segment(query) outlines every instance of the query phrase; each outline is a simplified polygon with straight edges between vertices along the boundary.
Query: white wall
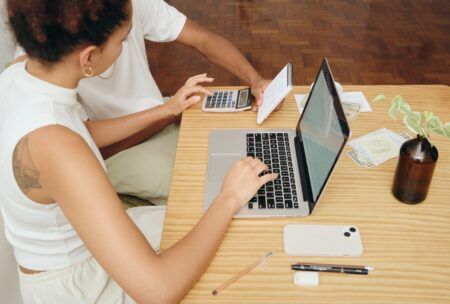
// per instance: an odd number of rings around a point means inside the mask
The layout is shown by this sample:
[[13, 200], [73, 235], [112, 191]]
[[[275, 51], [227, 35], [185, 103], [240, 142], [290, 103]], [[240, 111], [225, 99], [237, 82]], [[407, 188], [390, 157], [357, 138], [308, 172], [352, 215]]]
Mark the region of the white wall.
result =
[[4, 70], [5, 64], [9, 62], [13, 59], [14, 53], [14, 43], [7, 26], [5, 22], [7, 17], [5, 7], [6, 0], [0, 0], [0, 57], [0, 74]]
[[[17, 268], [10, 244], [6, 241], [4, 233], [4, 225], [2, 216], [0, 213], [0, 303], [11, 304], [22, 303], [19, 288], [17, 274]], [[5, 6], [6, 0], [0, 0], [0, 74], [5, 68], [5, 64], [11, 61], [14, 55], [14, 43], [5, 22], [6, 18]], [[1, 95], [0, 97], [0, 103], [1, 101]]]

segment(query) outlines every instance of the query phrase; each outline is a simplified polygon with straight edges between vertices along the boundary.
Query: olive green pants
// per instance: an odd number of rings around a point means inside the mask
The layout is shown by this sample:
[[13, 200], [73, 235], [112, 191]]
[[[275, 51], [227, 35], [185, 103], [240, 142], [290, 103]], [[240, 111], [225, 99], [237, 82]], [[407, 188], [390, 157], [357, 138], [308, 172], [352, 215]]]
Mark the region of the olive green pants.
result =
[[153, 136], [146, 141], [138, 145], [123, 151], [111, 157], [105, 161], [107, 168], [109, 178], [117, 193], [119, 193], [126, 207], [148, 205], [165, 205], [167, 201], [171, 180], [177, 145], [179, 130], [178, 124], [171, 124], [157, 134]]

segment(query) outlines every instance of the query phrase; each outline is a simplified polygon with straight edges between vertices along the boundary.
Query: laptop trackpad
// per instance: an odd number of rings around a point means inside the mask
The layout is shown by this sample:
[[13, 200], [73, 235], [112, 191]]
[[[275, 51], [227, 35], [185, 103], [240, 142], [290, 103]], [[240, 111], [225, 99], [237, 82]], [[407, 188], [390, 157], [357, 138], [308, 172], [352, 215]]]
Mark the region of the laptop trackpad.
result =
[[209, 173], [209, 179], [208, 177], [209, 182], [222, 182], [225, 176], [234, 163], [244, 157], [240, 154], [213, 154], [210, 156]]

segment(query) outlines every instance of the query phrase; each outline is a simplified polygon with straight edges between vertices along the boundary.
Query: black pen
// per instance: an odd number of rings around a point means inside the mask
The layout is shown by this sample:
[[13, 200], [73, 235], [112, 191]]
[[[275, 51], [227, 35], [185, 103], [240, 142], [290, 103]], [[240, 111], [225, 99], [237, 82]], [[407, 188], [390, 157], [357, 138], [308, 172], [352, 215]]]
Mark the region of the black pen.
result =
[[306, 263], [300, 263], [291, 265], [291, 270], [302, 271], [324, 272], [339, 273], [351, 274], [364, 275], [368, 275], [369, 271], [374, 270], [374, 268], [369, 266], [364, 266], [342, 265], [322, 264]]

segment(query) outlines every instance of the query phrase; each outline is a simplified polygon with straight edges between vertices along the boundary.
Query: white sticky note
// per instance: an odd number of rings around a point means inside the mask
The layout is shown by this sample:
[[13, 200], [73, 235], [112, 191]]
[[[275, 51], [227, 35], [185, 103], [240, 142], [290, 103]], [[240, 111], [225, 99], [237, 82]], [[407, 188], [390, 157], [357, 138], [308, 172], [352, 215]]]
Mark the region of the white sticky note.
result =
[[294, 284], [298, 286], [318, 286], [319, 284], [319, 273], [317, 272], [298, 271], [294, 273]]

